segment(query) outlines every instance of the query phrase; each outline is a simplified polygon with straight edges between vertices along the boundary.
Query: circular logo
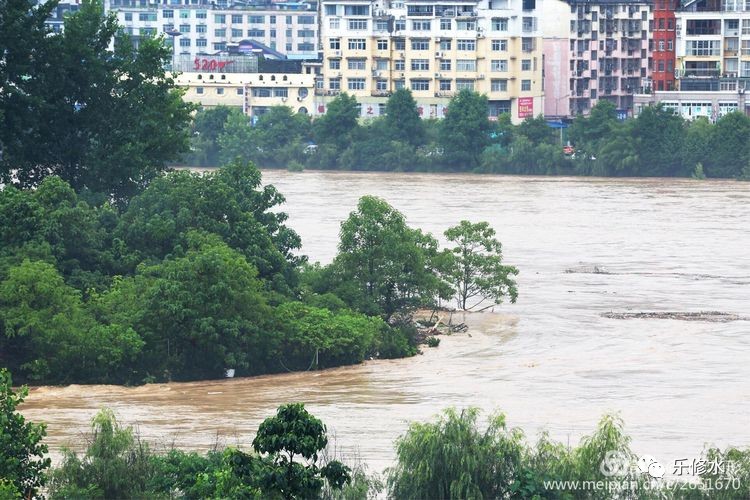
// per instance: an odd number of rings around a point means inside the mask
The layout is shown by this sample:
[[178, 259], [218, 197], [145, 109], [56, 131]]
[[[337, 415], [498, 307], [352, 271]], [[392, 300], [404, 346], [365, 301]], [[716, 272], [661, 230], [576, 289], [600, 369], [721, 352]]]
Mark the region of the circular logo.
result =
[[616, 450], [606, 451], [605, 457], [600, 464], [600, 472], [607, 477], [627, 475], [630, 465], [630, 458], [626, 453]]

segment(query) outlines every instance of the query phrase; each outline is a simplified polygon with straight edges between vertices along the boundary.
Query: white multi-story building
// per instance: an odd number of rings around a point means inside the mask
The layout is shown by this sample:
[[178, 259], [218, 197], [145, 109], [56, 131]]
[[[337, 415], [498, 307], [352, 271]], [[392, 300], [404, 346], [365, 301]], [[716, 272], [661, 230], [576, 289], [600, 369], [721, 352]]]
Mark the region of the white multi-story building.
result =
[[321, 40], [323, 48], [323, 82], [316, 92], [330, 97], [344, 91], [355, 96], [361, 105], [363, 116], [375, 116], [382, 113], [388, 96], [399, 88], [411, 89], [423, 117], [443, 118], [449, 99], [461, 89], [472, 89], [488, 96], [490, 118], [508, 112], [515, 122], [542, 113], [543, 85], [543, 59], [539, 19], [541, 15], [541, 0], [321, 0]]
[[105, 11], [117, 12], [118, 21], [137, 43], [139, 37], [166, 33], [175, 42], [175, 54], [193, 56], [223, 52], [247, 43], [263, 44], [266, 55], [296, 59], [314, 59], [318, 57], [318, 17], [316, 4], [311, 2], [251, 4], [237, 0], [224, 1], [194, 0], [105, 0]]

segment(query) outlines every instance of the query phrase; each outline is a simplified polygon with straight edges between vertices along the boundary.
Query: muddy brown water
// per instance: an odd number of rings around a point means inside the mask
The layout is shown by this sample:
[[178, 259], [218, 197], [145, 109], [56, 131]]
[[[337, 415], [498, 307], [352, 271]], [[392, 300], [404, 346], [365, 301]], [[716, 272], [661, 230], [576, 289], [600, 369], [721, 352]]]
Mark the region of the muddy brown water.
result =
[[30, 420], [47, 422], [52, 456], [65, 444], [79, 450], [91, 418], [99, 407], [112, 407], [123, 423], [137, 425], [143, 437], [160, 445], [205, 450], [217, 443], [248, 445], [259, 422], [286, 401], [302, 401], [327, 424], [339, 452], [345, 457], [359, 456], [374, 470], [381, 470], [394, 460], [393, 442], [413, 420], [425, 420], [449, 405], [505, 411], [510, 425], [523, 428], [531, 440], [544, 428], [555, 438], [571, 444], [593, 429], [603, 412], [620, 412], [637, 451], [667, 462], [697, 456], [706, 444], [749, 446], [750, 438], [750, 321], [684, 321], [654, 318], [617, 319], [604, 313], [715, 311], [738, 316], [750, 315], [750, 183], [662, 179], [632, 180], [436, 175], [265, 171], [264, 178], [286, 195], [289, 224], [301, 234], [306, 255], [326, 263], [335, 255], [339, 225], [363, 194], [379, 195], [406, 214], [409, 223], [437, 234], [463, 219], [488, 221], [498, 230], [507, 262], [520, 267], [518, 303], [466, 318], [471, 327], [468, 333], [443, 338], [440, 346], [412, 359], [367, 362], [361, 365], [322, 371], [193, 383], [156, 384], [133, 388], [110, 386], [41, 387], [33, 389], [23, 410]]

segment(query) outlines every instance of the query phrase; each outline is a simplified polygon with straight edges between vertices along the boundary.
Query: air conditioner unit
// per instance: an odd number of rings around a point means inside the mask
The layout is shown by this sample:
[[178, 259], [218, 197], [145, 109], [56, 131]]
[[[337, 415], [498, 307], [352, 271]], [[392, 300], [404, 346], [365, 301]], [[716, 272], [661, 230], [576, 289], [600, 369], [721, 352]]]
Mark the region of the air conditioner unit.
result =
[[484, 79], [485, 77], [485, 75], [483, 74], [479, 74], [478, 77], [478, 79]]
[[406, 77], [405, 76], [405, 74], [406, 73], [403, 72], [399, 73], [399, 77], [402, 78]]
[[441, 78], [442, 76], [442, 74], [440, 73], [435, 73], [435, 78]]
[[286, 97], [282, 97], [281, 100], [282, 102], [286, 102], [288, 98]]
[[478, 33], [477, 36], [478, 39], [480, 39], [484, 38], [485, 35], [482, 33]]
[[400, 52], [399, 55], [399, 56], [401, 59], [405, 59], [405, 54], [404, 52]]
[[438, 58], [442, 58], [444, 55], [444, 53], [440, 51], [436, 51], [438, 52], [435, 52], [435, 57]]

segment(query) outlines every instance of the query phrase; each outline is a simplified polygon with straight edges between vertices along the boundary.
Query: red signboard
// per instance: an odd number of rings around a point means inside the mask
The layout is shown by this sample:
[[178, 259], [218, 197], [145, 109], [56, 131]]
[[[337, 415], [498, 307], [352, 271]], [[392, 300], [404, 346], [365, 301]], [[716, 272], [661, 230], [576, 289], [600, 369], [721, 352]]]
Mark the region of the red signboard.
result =
[[529, 97], [522, 97], [518, 99], [518, 117], [521, 118], [533, 117], [534, 114], [533, 109], [533, 98]]
[[228, 65], [233, 63], [233, 61], [220, 60], [214, 59], [205, 59], [195, 58], [193, 68], [194, 70], [213, 71], [222, 71]]

